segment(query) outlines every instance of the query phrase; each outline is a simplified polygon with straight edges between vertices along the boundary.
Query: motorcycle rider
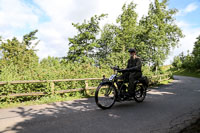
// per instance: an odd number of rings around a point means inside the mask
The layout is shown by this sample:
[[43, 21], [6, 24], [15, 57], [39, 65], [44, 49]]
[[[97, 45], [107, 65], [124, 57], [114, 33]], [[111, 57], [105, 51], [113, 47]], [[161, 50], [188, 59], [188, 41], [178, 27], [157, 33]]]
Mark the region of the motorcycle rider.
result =
[[133, 48], [129, 49], [128, 51], [130, 54], [130, 59], [128, 60], [128, 64], [126, 69], [117, 70], [119, 71], [117, 72], [122, 72], [123, 74], [119, 77], [125, 80], [128, 80], [129, 84], [128, 89], [128, 94], [126, 95], [131, 96], [134, 94], [134, 85], [135, 81], [141, 77], [142, 75], [141, 67], [142, 67], [141, 59], [136, 55], [136, 50]]

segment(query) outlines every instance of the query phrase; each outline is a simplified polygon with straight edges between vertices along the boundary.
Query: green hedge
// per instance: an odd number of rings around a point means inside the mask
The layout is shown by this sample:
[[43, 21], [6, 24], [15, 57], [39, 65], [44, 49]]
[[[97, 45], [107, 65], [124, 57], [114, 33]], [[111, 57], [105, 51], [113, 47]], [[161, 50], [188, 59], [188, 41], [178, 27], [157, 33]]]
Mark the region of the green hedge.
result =
[[[2, 69], [1, 68], [0, 81], [6, 81], [27, 80], [49, 80], [62, 79], [93, 78], [99, 78], [103, 76], [101, 75], [106, 75], [104, 76], [109, 77], [112, 73], [113, 75], [113, 71], [109, 66], [103, 65], [101, 67], [97, 67], [93, 65], [88, 64], [68, 63], [63, 63], [56, 59], [52, 60], [54, 61], [48, 62], [40, 62], [39, 65], [19, 72], [20, 68], [11, 64], [11, 65], [7, 66]], [[45, 92], [50, 95], [51, 93], [50, 83], [30, 83], [28, 84], [14, 84], [1, 85], [0, 88], [0, 95], [7, 95], [13, 93], [19, 93], [40, 92]], [[82, 88], [86, 87], [84, 81], [68, 81], [66, 82], [59, 82], [55, 83], [55, 91], [60, 90], [64, 90], [78, 88]], [[32, 100], [37, 99], [43, 97], [41, 96], [21, 96], [23, 97], [1, 98], [0, 102], [18, 102]], [[154, 73], [150, 71], [150, 68], [144, 65], [143, 70], [143, 75], [145, 75], [149, 77], [150, 77], [155, 74]], [[98, 80], [91, 80], [93, 81], [89, 81], [89, 86], [96, 86], [98, 85], [100, 81]]]

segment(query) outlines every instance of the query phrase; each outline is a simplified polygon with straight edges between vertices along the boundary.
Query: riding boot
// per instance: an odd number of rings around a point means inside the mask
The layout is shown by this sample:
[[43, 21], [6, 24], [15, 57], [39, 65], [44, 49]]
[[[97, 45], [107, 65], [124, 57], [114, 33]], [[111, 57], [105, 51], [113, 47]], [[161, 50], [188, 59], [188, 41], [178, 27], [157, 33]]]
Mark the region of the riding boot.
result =
[[132, 97], [134, 94], [134, 87], [133, 87], [129, 85], [128, 88], [128, 95]]

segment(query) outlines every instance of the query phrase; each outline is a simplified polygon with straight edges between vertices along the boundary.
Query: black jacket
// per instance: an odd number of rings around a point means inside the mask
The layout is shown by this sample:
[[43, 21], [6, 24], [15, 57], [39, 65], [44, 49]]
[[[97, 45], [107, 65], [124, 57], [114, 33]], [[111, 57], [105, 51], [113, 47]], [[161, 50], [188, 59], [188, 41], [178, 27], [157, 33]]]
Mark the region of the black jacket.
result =
[[136, 57], [134, 60], [132, 56], [128, 61], [128, 64], [126, 69], [131, 72], [132, 72], [136, 71], [141, 72], [142, 63], [141, 62], [140, 58]]

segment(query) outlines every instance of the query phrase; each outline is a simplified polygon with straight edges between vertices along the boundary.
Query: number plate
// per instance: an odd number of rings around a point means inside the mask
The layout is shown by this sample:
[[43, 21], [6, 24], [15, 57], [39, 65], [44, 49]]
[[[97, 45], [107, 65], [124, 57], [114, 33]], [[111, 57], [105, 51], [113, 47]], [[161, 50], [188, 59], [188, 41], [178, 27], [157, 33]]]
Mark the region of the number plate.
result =
[[114, 79], [116, 75], [111, 75], [109, 79], [110, 81]]

